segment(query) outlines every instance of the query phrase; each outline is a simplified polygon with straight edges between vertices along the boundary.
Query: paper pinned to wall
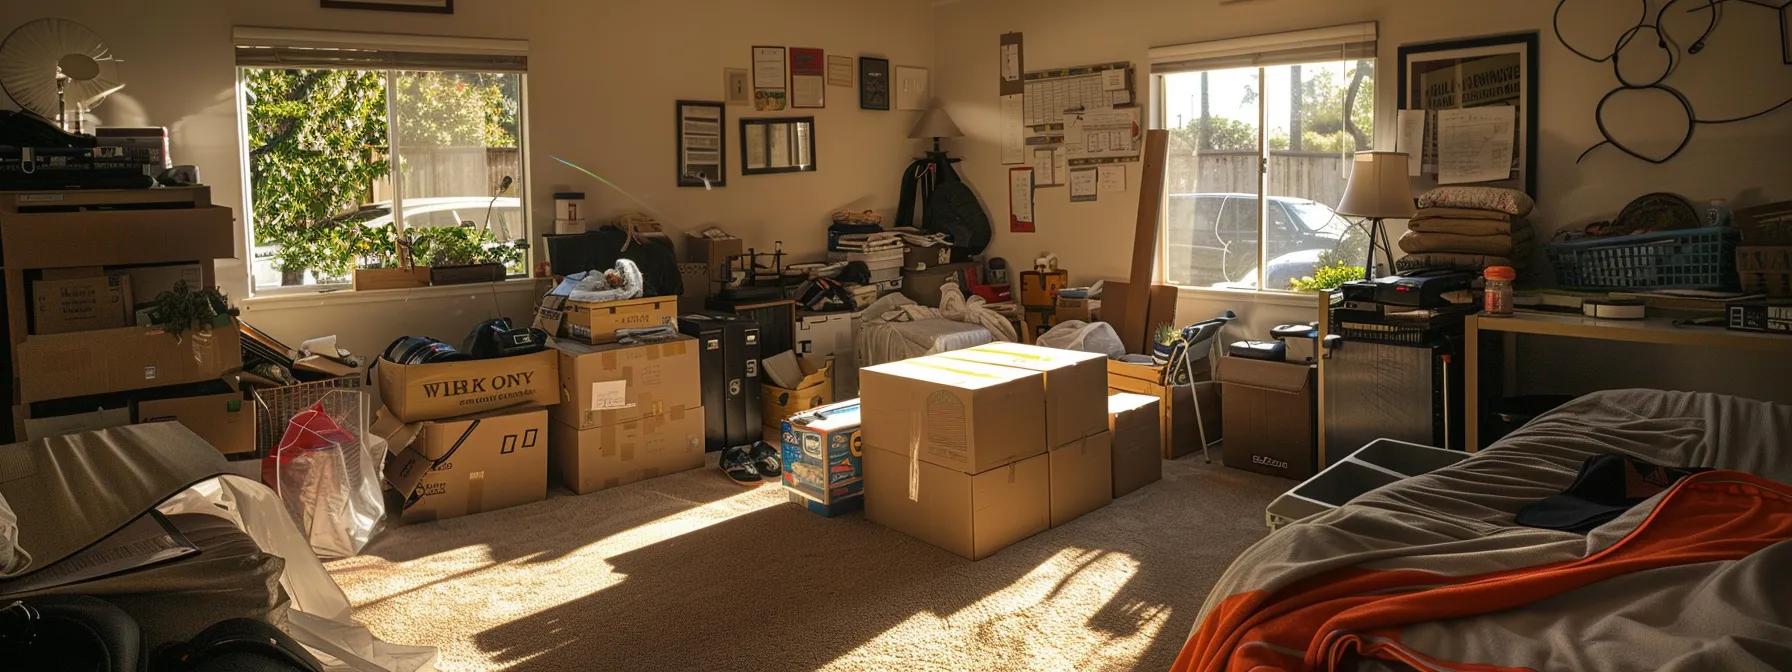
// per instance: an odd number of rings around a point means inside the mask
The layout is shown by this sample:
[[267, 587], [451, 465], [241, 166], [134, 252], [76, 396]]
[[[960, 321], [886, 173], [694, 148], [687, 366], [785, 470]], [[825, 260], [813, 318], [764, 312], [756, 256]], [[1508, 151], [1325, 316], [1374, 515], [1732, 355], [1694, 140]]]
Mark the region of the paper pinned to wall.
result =
[[1122, 164], [1098, 166], [1098, 193], [1122, 193], [1126, 191], [1126, 167]]
[[1011, 232], [1034, 232], [1033, 192], [1034, 188], [1034, 176], [1032, 167], [1017, 167], [1010, 169], [1009, 199]]
[[1126, 87], [1126, 70], [1106, 70], [1102, 72], [1102, 88], [1106, 91], [1113, 91], [1124, 90]]
[[1023, 117], [1024, 113], [1024, 102], [1022, 94], [1000, 96], [1001, 124], [1001, 163], [1005, 165], [1021, 164], [1027, 162]]
[[1409, 176], [1416, 177], [1422, 174], [1424, 154], [1425, 129], [1427, 114], [1426, 110], [1399, 110], [1398, 115], [1398, 133], [1396, 151], [1409, 154]]
[[1001, 76], [1004, 81], [1018, 81], [1021, 75], [1020, 66], [1020, 44], [1002, 44], [1001, 49]]
[[1064, 142], [1069, 160], [1073, 165], [1130, 160], [1137, 160], [1140, 152], [1139, 110], [1135, 107], [1105, 111], [1066, 115], [1065, 138]]
[[1056, 171], [1056, 159], [1060, 150], [1049, 148], [1030, 148], [1030, 166], [1034, 172], [1034, 187], [1053, 186], [1063, 185]]
[[1497, 105], [1484, 107], [1438, 111], [1439, 161], [1439, 184], [1451, 184], [1507, 180], [1511, 175], [1516, 125], [1516, 106]]
[[1069, 181], [1071, 202], [1094, 202], [1098, 200], [1098, 171], [1094, 166], [1084, 168], [1075, 168], [1070, 171]]

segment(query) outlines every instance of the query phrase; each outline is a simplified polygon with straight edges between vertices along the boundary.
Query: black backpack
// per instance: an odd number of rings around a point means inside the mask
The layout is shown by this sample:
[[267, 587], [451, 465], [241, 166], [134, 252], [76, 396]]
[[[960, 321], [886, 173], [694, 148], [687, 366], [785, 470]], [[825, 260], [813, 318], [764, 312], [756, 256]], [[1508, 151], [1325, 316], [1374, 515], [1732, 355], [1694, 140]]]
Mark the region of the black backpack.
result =
[[24, 672], [323, 672], [323, 665], [291, 637], [267, 622], [244, 618], [226, 620], [210, 626], [189, 641], [166, 646], [151, 656], [147, 651], [148, 643], [134, 618], [109, 602], [88, 596], [44, 596], [0, 603], [0, 669]]
[[982, 253], [990, 243], [992, 235], [991, 224], [975, 194], [956, 174], [949, 159], [936, 159], [931, 157], [915, 161], [904, 175], [896, 226], [912, 226], [917, 192], [925, 202], [921, 227], [923, 231], [947, 234], [952, 242], [955, 260], [962, 260]]

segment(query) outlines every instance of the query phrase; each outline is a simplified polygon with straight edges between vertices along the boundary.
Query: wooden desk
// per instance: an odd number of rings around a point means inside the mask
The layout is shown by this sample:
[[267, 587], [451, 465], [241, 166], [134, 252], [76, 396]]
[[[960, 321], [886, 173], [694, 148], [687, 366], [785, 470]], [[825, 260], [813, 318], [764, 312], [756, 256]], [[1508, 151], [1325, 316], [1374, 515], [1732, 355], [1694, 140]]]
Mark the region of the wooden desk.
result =
[[1792, 355], [1792, 337], [1774, 334], [1728, 330], [1720, 327], [1677, 327], [1671, 319], [1653, 318], [1642, 320], [1603, 320], [1563, 314], [1520, 312], [1511, 317], [1468, 316], [1465, 325], [1465, 444], [1469, 453], [1479, 449], [1480, 399], [1480, 339], [1482, 332], [1540, 335], [1689, 347], [1699, 347]]

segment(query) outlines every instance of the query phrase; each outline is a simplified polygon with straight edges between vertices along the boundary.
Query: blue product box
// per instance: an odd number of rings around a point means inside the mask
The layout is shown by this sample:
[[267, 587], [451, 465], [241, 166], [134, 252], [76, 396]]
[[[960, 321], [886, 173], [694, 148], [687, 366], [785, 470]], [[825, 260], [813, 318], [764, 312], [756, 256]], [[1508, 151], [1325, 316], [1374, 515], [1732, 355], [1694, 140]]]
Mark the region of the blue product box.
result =
[[831, 517], [861, 508], [863, 487], [861, 467], [863, 447], [860, 431], [860, 402], [854, 399], [803, 412], [784, 421], [781, 427], [783, 485], [790, 493], [792, 503], [804, 503], [809, 510], [825, 517]]

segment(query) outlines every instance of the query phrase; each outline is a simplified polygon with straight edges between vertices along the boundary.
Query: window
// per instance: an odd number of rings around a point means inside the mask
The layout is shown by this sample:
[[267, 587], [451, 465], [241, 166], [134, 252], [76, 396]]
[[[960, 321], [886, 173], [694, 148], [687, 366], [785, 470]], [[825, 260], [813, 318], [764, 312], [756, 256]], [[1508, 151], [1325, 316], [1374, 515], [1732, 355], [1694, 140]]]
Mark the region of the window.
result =
[[529, 264], [525, 189], [524, 100], [526, 57], [520, 43], [498, 41], [238, 28], [236, 33], [252, 265], [252, 289], [259, 294], [285, 287], [342, 285], [351, 282], [354, 270], [397, 267], [401, 248], [419, 265], [503, 264], [509, 276], [527, 275]]
[[1176, 285], [1244, 289], [1289, 290], [1326, 267], [1354, 266], [1359, 277], [1368, 242], [1366, 229], [1350, 224], [1332, 212], [1348, 180], [1353, 152], [1373, 148], [1375, 85], [1375, 24], [1363, 24], [1151, 49], [1157, 125], [1171, 131], [1161, 252], [1162, 280]]

